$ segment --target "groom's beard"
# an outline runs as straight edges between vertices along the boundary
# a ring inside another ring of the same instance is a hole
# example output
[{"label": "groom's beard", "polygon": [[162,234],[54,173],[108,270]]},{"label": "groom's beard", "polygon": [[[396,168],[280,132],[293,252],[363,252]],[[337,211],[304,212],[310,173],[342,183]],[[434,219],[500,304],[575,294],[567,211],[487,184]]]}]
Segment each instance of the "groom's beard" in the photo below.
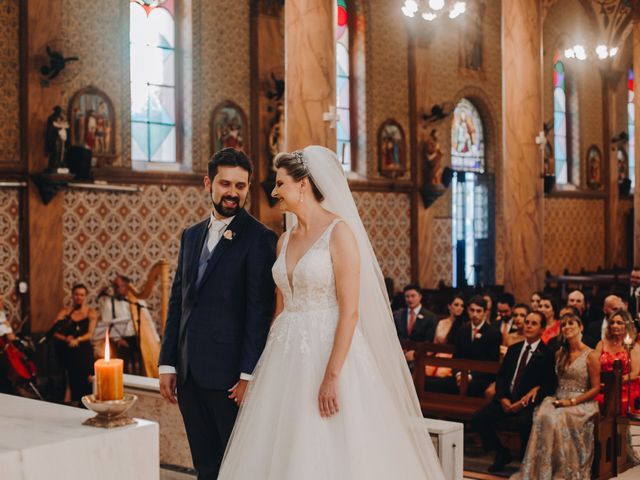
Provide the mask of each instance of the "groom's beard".
[{"label": "groom's beard", "polygon": [[[223,196],[219,202],[215,202],[212,194],[211,196],[213,205],[215,209],[221,216],[226,217],[231,217],[236,215],[244,208],[240,203],[240,197]],[[231,207],[223,205],[225,200],[234,204],[235,205]]]}]

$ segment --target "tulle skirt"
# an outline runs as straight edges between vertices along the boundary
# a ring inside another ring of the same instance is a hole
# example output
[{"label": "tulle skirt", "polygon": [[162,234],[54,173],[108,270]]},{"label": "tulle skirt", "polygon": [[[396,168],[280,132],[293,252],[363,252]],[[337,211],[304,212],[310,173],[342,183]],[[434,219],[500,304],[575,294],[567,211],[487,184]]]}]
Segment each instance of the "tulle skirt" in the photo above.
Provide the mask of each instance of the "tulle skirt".
[{"label": "tulle skirt", "polygon": [[434,453],[432,474],[424,471],[407,421],[396,409],[377,370],[374,359],[362,334],[356,329],[351,348],[339,378],[338,400],[340,412],[331,418],[320,417],[317,397],[331,350],[338,310],[328,310],[321,313],[284,312],[274,323],[264,351],[256,369],[232,434],[218,478],[222,480],[356,480],[363,479],[372,480],[440,478],[442,474]]}]

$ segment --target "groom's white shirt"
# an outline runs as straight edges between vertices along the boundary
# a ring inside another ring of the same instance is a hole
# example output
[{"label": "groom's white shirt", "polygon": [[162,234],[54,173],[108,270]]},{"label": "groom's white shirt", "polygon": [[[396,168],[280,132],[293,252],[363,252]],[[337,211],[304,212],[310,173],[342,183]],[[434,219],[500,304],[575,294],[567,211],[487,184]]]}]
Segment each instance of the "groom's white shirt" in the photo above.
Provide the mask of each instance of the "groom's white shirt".
[{"label": "groom's white shirt", "polygon": [[[211,213],[206,242],[205,243],[209,251],[212,252],[226,229],[236,216],[229,217],[219,220]],[[177,373],[175,366],[165,365],[159,365],[159,374],[173,374]],[[240,379],[250,381],[254,378],[252,375],[245,373],[240,373]]]}]

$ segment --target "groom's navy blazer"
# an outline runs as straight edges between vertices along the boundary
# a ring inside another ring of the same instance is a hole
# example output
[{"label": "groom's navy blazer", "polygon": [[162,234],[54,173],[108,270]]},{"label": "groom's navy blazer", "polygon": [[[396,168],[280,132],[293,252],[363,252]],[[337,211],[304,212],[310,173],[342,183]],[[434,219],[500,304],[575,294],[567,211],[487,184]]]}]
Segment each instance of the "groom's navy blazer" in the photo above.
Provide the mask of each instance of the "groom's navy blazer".
[{"label": "groom's navy blazer", "polygon": [[212,253],[200,284],[196,285],[199,258],[207,235],[209,219],[188,228],[182,234],[178,264],[172,287],[167,320],[159,361],[159,365],[170,365],[177,368],[179,385],[186,381],[188,371],[199,387],[226,391],[238,381],[240,373],[252,373],[265,345],[274,306],[274,286],[271,270],[275,260],[276,234],[243,210],[234,217]]}]

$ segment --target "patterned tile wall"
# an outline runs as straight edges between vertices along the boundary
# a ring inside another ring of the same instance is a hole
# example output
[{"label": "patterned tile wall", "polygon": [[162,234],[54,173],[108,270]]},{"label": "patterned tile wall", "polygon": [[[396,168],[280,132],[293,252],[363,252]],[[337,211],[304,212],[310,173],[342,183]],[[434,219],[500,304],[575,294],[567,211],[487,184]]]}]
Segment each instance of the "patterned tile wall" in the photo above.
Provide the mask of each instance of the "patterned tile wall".
[{"label": "patterned tile wall", "polygon": [[[206,217],[209,210],[208,196],[198,187],[169,187],[163,190],[158,186],[147,186],[142,193],[115,193],[75,190],[65,193],[63,221],[64,237],[63,245],[65,289],[68,299],[70,286],[79,281],[88,285],[92,302],[99,289],[107,285],[116,273],[121,272],[131,277],[135,285],[142,285],[154,263],[163,257],[171,263],[171,280],[175,270],[181,232],[186,227]],[[410,203],[408,194],[355,192],[354,195],[384,274],[393,278],[397,285],[404,285],[411,280],[410,249]],[[159,300],[157,292],[149,301],[152,308],[157,308]]]},{"label": "patterned tile wall", "polygon": [[[77,282],[87,284],[92,302],[101,288],[106,287],[117,272],[131,277],[135,286],[142,286],[151,268],[157,261],[164,258],[170,262],[170,279],[174,275],[179,249],[180,236],[184,228],[207,217],[209,210],[208,196],[201,188],[172,186],[165,189],[155,185],[145,187],[141,193],[111,193],[82,190],[72,190],[65,193],[63,220],[64,241],[63,245],[65,290],[68,302],[70,287]],[[149,302],[154,318],[159,316],[159,290],[155,288],[155,292]]]},{"label": "patterned tile wall", "polygon": [[398,193],[364,192],[354,192],[353,195],[364,224],[381,267],[383,275],[393,278],[397,289],[411,281],[411,238],[410,199],[408,194]]},{"label": "patterned tile wall", "polygon": [[20,74],[19,63],[19,0],[0,0],[0,23],[2,27],[0,31],[0,90],[0,164],[7,162],[15,163],[20,160],[19,125],[20,118],[19,89]]},{"label": "patterned tile wall", "polygon": [[0,188],[0,294],[3,298],[5,303],[5,311],[10,322],[14,327],[20,322],[20,307],[15,287],[19,272],[19,247],[20,243],[19,234],[19,190],[12,188]]},{"label": "patterned tile wall", "polygon": [[439,282],[442,281],[448,285],[452,285],[452,257],[453,253],[452,240],[452,218],[438,218],[436,217],[433,222],[432,236],[434,240],[433,259],[433,278],[430,284],[425,286],[428,288],[436,288]]},{"label": "patterned tile wall", "polygon": [[554,274],[561,274],[566,267],[570,272],[577,272],[582,269],[593,270],[604,266],[605,239],[604,218],[605,212],[603,199],[546,198],[544,208],[544,249],[545,269]]},{"label": "patterned tile wall", "polygon": [[[633,262],[633,253],[628,250],[632,250],[633,236],[633,221],[632,219],[629,226],[627,222],[628,217],[633,211],[633,199],[623,199],[620,200],[617,212],[617,224],[620,230],[619,241],[615,248],[614,264],[617,266],[632,266]],[[627,230],[627,225],[630,227]]]}]

